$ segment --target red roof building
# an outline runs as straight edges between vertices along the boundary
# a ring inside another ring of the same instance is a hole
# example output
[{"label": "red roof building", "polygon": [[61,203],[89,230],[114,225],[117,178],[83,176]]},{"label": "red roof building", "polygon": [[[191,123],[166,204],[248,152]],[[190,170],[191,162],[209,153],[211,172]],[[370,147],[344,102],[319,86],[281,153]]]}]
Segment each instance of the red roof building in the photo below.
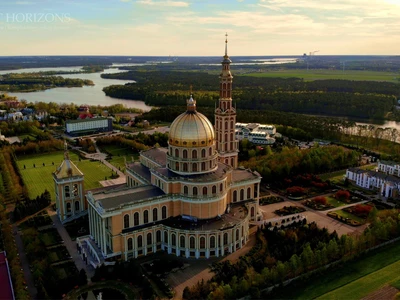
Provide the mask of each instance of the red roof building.
[{"label": "red roof building", "polygon": [[15,299],[14,294],[8,263],[5,251],[1,252],[0,253],[0,299],[10,299],[14,300]]}]

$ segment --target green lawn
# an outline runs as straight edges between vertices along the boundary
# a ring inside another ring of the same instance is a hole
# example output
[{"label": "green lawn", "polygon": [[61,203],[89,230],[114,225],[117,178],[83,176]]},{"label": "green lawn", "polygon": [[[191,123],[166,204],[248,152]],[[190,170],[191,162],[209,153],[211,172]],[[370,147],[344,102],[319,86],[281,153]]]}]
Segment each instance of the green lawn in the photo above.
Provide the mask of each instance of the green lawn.
[{"label": "green lawn", "polygon": [[[54,201],[54,183],[52,174],[64,159],[64,152],[53,152],[44,154],[19,156],[17,162],[26,187],[27,186],[30,198],[34,198],[42,193],[47,189],[52,196],[52,200]],[[108,167],[97,161],[83,160],[79,161],[79,156],[71,151],[69,154],[70,158],[75,164],[84,174],[84,185],[85,189],[90,189],[102,186],[98,182],[109,178],[110,178],[112,172]]]},{"label": "green lawn", "polygon": [[346,218],[352,219],[362,224],[366,223],[365,222],[365,219],[363,219],[352,214],[342,210],[337,210],[334,212],[338,214],[338,215],[343,217]]},{"label": "green lawn", "polygon": [[344,174],[345,176],[346,172],[345,170],[341,170],[333,172],[329,173],[326,173],[318,176],[323,180],[328,180],[328,179],[332,181],[342,181],[343,183]]},{"label": "green lawn", "polygon": [[123,172],[125,172],[125,160],[128,162],[132,160],[132,156],[135,160],[136,159],[138,158],[138,154],[133,152],[131,148],[127,147],[123,147],[116,145],[106,145],[101,147],[102,151],[103,152],[110,153],[112,156],[111,160],[108,160],[111,164],[117,168],[118,168]]},{"label": "green lawn", "polygon": [[309,70],[297,69],[299,70],[269,70],[262,73],[252,73],[242,74],[243,76],[266,77],[279,77],[286,78],[295,77],[302,78],[307,81],[310,81],[324,79],[337,79],[356,80],[379,81],[384,81],[397,82],[398,74],[391,72],[365,71],[347,70],[346,69],[344,73],[342,70]]},{"label": "green lawn", "polygon": [[327,203],[328,203],[335,207],[338,207],[346,205],[346,204],[330,196],[328,197],[326,197],[327,201]]},{"label": "green lawn", "polygon": [[400,242],[395,243],[379,249],[348,263],[338,269],[330,270],[322,275],[320,274],[310,277],[306,283],[295,286],[293,284],[288,286],[279,293],[274,294],[274,298],[287,299],[359,299],[389,283],[393,283],[394,286],[400,282]]}]

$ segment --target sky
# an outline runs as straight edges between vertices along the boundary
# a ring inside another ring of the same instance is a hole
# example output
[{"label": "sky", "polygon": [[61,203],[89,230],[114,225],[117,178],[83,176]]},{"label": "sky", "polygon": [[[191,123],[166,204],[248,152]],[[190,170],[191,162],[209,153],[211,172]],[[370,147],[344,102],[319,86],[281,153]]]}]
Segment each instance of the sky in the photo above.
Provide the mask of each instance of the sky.
[{"label": "sky", "polygon": [[223,56],[225,33],[228,34],[229,55],[301,55],[315,51],[315,55],[398,55],[400,46],[400,0],[30,0],[22,1],[0,0],[0,35],[2,39],[0,55],[83,55],[216,56]]}]

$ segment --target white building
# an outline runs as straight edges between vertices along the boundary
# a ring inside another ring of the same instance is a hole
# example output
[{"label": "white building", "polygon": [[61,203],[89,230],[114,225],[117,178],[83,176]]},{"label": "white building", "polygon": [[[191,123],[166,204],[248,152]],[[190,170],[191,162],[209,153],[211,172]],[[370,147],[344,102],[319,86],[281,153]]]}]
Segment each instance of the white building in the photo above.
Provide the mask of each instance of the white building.
[{"label": "white building", "polygon": [[281,135],[276,132],[275,126],[256,123],[236,123],[235,128],[235,134],[237,139],[240,140],[247,139],[251,142],[257,144],[271,145],[271,144],[275,143],[275,137],[280,137]]},{"label": "white building", "polygon": [[388,174],[393,175],[400,177],[400,164],[392,161],[379,161],[378,164],[378,171],[381,172]]},{"label": "white building", "polygon": [[384,173],[356,168],[349,168],[346,172],[346,177],[356,185],[366,189],[379,190],[380,195],[384,197],[395,197],[399,195],[400,185],[400,178],[390,175]]},{"label": "white building", "polygon": [[112,131],[112,119],[110,118],[89,118],[89,119],[67,120],[66,125],[66,133],[72,135],[86,132],[107,131]]}]

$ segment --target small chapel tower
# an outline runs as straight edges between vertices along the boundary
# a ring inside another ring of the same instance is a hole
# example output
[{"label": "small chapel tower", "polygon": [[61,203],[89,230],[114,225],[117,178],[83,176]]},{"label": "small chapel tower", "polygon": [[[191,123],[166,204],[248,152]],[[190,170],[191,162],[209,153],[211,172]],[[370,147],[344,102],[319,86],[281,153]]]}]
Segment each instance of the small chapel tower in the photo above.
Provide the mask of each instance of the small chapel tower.
[{"label": "small chapel tower", "polygon": [[231,60],[230,59],[227,52],[227,35],[226,33],[225,48],[225,55],[223,56],[222,67],[222,71],[220,75],[220,95],[218,105],[215,111],[215,128],[217,144],[217,150],[219,154],[219,161],[226,164],[230,165],[234,168],[238,168],[238,141],[235,136],[236,110],[232,104],[232,84],[233,78],[230,69]]},{"label": "small chapel tower", "polygon": [[57,214],[62,223],[68,222],[78,217],[87,213],[87,204],[84,197],[84,175],[70,159],[67,147],[69,147],[65,141],[64,157],[63,161],[53,174],[53,178],[55,183],[55,194]]}]

